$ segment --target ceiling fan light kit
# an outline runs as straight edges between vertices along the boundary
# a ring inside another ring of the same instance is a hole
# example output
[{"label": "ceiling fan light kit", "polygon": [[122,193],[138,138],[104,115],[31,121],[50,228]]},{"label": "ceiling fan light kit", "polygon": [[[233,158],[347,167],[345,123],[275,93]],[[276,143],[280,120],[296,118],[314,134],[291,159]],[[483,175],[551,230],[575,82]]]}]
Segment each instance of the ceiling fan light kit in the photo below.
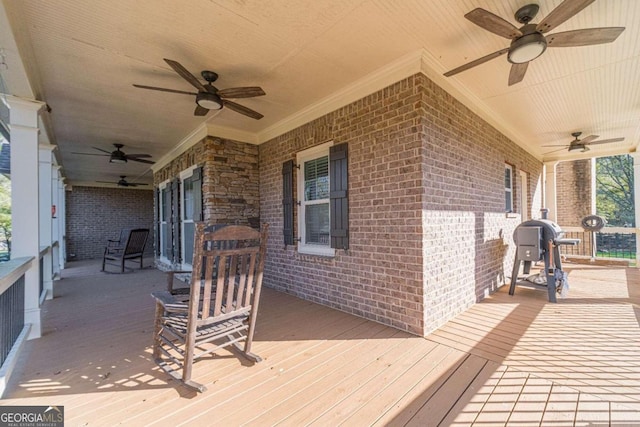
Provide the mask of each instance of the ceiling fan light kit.
[{"label": "ceiling fan light kit", "polygon": [[209,110],[218,110],[223,107],[223,103],[221,98],[216,94],[205,92],[199,92],[196,96],[196,103],[200,106]]},{"label": "ceiling fan light kit", "polygon": [[568,151],[571,152],[576,151],[585,152],[590,150],[588,147],[582,144],[575,144],[577,145],[573,145],[569,146]]},{"label": "ceiling fan light kit", "polygon": [[547,43],[545,38],[542,34],[535,32],[535,25],[530,24],[525,26],[523,30],[530,26],[534,31],[514,40],[510,46],[507,58],[510,63],[515,64],[525,63],[533,60],[540,56],[547,49]]}]

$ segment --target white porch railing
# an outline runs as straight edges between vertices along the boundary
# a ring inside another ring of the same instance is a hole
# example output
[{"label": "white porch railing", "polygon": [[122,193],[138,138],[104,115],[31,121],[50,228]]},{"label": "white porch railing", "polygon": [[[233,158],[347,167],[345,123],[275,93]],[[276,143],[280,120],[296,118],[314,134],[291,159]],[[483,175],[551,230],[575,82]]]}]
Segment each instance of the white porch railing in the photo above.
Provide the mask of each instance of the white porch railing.
[{"label": "white porch railing", "polygon": [[577,238],[581,240],[580,244],[576,246],[562,246],[562,252],[564,255],[582,258],[605,259],[621,261],[626,261],[640,268],[640,251],[638,251],[638,242],[640,242],[640,228],[614,227],[606,227],[598,232],[585,231],[580,227],[562,227],[566,238]]}]

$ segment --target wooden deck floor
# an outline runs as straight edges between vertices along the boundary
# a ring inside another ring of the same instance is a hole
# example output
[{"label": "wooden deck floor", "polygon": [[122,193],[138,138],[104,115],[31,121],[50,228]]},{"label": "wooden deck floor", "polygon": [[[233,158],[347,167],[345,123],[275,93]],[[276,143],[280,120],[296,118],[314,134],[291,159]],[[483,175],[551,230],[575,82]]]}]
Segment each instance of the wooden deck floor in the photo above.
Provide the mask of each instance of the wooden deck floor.
[{"label": "wooden deck floor", "polygon": [[0,405],[64,405],[67,426],[120,425],[194,426],[275,425],[350,425],[559,426],[640,425],[640,271],[618,267],[572,266],[570,296],[556,304],[546,303],[546,291],[518,288],[514,297],[508,296],[506,287],[424,339],[267,289],[264,293],[253,350],[266,360],[253,366],[227,351],[195,364],[194,378],[208,386],[207,393],[197,394],[172,381],[152,362],[150,351],[153,303],[149,292],[164,287],[164,276],[154,269],[123,275],[105,275],[87,265],[72,266],[56,287],[56,298],[43,306],[45,330],[43,338],[27,342],[25,354]]}]

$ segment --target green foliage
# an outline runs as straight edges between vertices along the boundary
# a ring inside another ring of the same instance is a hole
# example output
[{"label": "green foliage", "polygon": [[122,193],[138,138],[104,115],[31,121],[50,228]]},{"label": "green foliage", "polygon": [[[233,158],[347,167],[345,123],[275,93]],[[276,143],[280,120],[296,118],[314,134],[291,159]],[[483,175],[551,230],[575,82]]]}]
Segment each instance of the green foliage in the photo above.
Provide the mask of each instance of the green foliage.
[{"label": "green foliage", "polygon": [[8,251],[10,252],[11,248],[11,184],[9,179],[3,175],[0,175],[0,242],[5,242]]},{"label": "green foliage", "polygon": [[633,158],[629,155],[621,155],[596,159],[596,211],[598,215],[605,217],[609,226],[628,227],[635,227],[634,200]]}]

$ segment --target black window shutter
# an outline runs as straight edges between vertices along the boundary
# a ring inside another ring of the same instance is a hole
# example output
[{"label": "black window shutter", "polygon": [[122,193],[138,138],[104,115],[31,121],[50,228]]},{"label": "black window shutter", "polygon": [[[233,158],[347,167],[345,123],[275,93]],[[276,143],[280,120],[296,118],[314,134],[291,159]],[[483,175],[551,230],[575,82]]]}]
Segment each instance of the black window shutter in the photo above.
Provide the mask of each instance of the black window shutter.
[{"label": "black window shutter", "polygon": [[171,218],[173,234],[173,251],[172,258],[174,263],[180,263],[180,209],[180,180],[177,178],[172,181],[171,187],[172,199],[172,216]]},{"label": "black window shutter", "polygon": [[194,214],[193,221],[203,221],[203,210],[202,187],[202,176],[203,168],[199,167],[194,170],[192,177],[190,178],[193,183],[194,210]]},{"label": "black window shutter", "polygon": [[161,197],[163,197],[164,220],[166,221],[167,227],[165,230],[167,232],[164,236],[164,246],[162,249],[163,255],[168,259],[173,259],[173,251],[171,241],[171,229],[169,228],[171,224],[171,186],[169,185],[161,191]]},{"label": "black window shutter", "polygon": [[294,231],[293,227],[294,213],[293,177],[294,161],[290,160],[283,163],[282,171],[283,179],[283,226],[284,242],[285,246],[294,244]]},{"label": "black window shutter", "polygon": [[330,227],[331,243],[331,247],[337,249],[348,249],[349,245],[348,220],[348,144],[345,143],[337,145],[331,146],[329,155],[330,185],[330,213],[331,223]]},{"label": "black window shutter", "polygon": [[154,194],[155,207],[154,218],[154,231],[155,253],[156,256],[160,256],[161,252],[160,243],[160,223],[161,213],[160,209],[161,203],[161,193],[159,189],[160,188],[156,188]]}]

